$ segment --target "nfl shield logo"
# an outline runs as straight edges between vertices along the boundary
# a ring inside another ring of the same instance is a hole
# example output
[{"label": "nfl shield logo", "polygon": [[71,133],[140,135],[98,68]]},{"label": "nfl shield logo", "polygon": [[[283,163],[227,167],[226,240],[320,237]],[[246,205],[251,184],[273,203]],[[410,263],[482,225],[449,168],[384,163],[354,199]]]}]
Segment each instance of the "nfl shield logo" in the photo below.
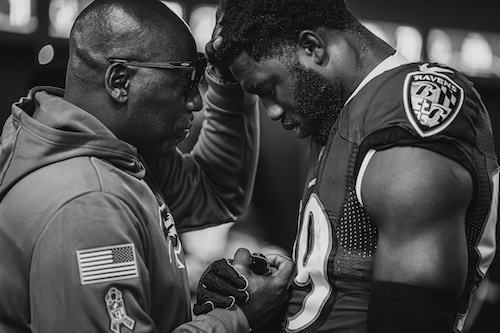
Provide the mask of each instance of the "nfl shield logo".
[{"label": "nfl shield logo", "polygon": [[404,88],[404,103],[407,116],[414,128],[422,137],[426,137],[434,135],[444,130],[456,117],[462,106],[464,98],[464,93],[462,88],[446,75],[442,73],[452,71],[438,67],[430,67],[427,64],[420,66],[420,71],[409,73],[405,79]]}]

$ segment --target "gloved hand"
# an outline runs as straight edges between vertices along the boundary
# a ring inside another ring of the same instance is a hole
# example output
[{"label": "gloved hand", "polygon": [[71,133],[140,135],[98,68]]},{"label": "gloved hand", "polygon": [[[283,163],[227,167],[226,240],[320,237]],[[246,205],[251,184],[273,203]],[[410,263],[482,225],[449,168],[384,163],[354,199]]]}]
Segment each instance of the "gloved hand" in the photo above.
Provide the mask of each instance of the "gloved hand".
[{"label": "gloved hand", "polygon": [[[245,277],[240,274],[231,264],[232,260],[220,259],[211,264],[205,271],[200,278],[197,291],[197,302],[194,306],[193,310],[195,315],[207,313],[216,307],[223,308],[231,308],[236,302],[237,299],[239,303],[248,301],[249,296],[246,290],[248,283]],[[251,270],[258,275],[267,275],[272,273],[266,257],[260,253],[256,253],[251,255]]]},{"label": "gloved hand", "polygon": [[251,327],[255,329],[264,324],[283,308],[287,303],[289,299],[288,286],[294,272],[294,265],[292,259],[279,255],[266,255],[270,269],[270,274],[262,275],[255,274],[252,269],[252,257],[248,250],[240,248],[236,253],[232,265],[248,280],[248,286],[246,289],[250,296],[248,301],[241,304],[237,302],[238,306],[242,309],[246,316]]},{"label": "gloved hand", "polygon": [[214,71],[210,74],[213,74],[227,84],[238,84],[236,80],[232,74],[229,69],[229,64],[227,64],[222,61],[215,56],[215,52],[219,49],[222,43],[222,36],[220,36],[222,29],[220,25],[221,20],[223,19],[227,3],[232,0],[219,0],[219,4],[218,8],[216,12],[216,24],[213,31],[212,35],[212,39],[206,44],[205,49],[207,57],[208,63],[209,61],[208,71]]},{"label": "gloved hand", "polygon": [[207,313],[216,307],[223,308],[230,308],[234,305],[236,301],[246,302],[250,296],[246,290],[248,286],[248,282],[245,277],[241,275],[227,259],[220,259],[211,264],[204,272],[200,278],[197,291],[197,301],[193,309],[195,315]]},{"label": "gloved hand", "polygon": [[288,299],[287,286],[293,272],[293,263],[290,259],[280,255],[269,255],[265,257],[259,254],[251,255],[247,249],[239,249],[231,262],[224,259],[218,261],[211,265],[201,277],[198,289],[197,302],[194,307],[195,314],[207,313],[215,307],[223,307],[228,308],[232,306],[234,302],[243,310],[252,328],[256,328],[264,323],[283,308]]}]

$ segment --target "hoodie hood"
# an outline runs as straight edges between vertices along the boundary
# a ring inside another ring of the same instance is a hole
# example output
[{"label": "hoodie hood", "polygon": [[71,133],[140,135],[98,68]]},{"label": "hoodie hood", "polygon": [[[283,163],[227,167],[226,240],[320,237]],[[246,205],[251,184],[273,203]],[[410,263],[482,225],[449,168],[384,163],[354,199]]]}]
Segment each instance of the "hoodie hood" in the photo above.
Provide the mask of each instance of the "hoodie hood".
[{"label": "hoodie hood", "polygon": [[0,140],[0,201],[12,186],[25,176],[33,171],[50,164],[70,158],[82,156],[93,156],[107,161],[117,167],[139,179],[143,179],[145,175],[145,169],[134,146],[119,139],[96,118],[89,113],[64,100],[62,89],[50,87],[36,87],[31,90],[28,95],[12,105],[12,113],[5,123]]}]

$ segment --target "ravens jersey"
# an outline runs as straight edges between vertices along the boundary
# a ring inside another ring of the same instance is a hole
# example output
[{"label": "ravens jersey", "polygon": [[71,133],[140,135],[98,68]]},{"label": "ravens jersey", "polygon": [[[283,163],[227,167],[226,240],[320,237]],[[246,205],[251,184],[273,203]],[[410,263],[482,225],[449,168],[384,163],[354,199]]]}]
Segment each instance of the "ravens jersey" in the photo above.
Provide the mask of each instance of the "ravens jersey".
[{"label": "ravens jersey", "polygon": [[468,271],[466,285],[456,307],[456,330],[460,331],[473,295],[493,259],[495,248],[495,230],[498,206],[498,166],[495,154],[491,124],[487,111],[471,82],[453,69],[436,64],[412,63],[397,66],[379,74],[366,83],[344,107],[330,133],[328,141],[323,148],[312,143],[310,164],[300,209],[298,229],[293,254],[297,267],[297,274],[291,287],[292,294],[285,325],[286,332],[302,332],[335,331],[335,305],[340,293],[359,293],[360,304],[351,303],[353,317],[366,318],[373,261],[377,246],[377,229],[362,205],[358,181],[363,170],[363,163],[373,152],[399,146],[419,147],[439,153],[457,162],[471,173],[474,184],[474,197],[465,220],[468,249]]}]

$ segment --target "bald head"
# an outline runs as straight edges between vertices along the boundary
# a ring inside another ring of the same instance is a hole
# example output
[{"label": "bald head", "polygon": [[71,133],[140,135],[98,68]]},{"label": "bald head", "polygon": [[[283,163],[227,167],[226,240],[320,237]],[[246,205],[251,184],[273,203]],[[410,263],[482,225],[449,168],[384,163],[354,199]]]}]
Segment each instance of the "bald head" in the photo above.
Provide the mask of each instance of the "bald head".
[{"label": "bald head", "polygon": [[108,59],[112,57],[139,60],[158,60],[178,57],[174,55],[185,52],[190,48],[195,48],[195,42],[186,24],[166,6],[157,0],[95,0],[77,18],[71,32],[69,42],[69,58],[66,85],[67,90],[77,86],[80,90],[102,84],[102,74],[109,65]]}]

